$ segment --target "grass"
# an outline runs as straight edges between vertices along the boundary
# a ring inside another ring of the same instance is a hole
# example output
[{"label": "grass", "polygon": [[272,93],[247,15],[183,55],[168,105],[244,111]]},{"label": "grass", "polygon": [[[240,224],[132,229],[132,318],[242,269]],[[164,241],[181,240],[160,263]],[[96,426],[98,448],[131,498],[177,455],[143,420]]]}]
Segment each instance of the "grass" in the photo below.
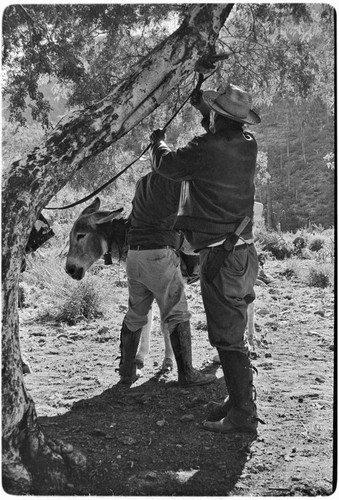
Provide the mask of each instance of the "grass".
[{"label": "grass", "polygon": [[333,267],[328,264],[320,264],[310,267],[309,272],[307,279],[307,284],[311,287],[326,288],[332,285],[333,281]]},{"label": "grass", "polygon": [[25,298],[25,305],[38,308],[38,319],[43,320],[52,320],[73,325],[84,319],[88,320],[103,316],[107,299],[107,295],[103,286],[103,281],[100,277],[87,273],[84,279],[79,282],[74,281],[65,273],[63,261],[58,256],[56,251],[49,251],[46,257],[29,257],[27,269],[23,274],[23,279],[21,284],[24,290]]},{"label": "grass", "polygon": [[[23,290],[25,305],[37,308],[37,320],[49,320],[66,323],[72,325],[84,320],[89,320],[103,316],[108,316],[111,309],[113,291],[109,288],[106,280],[96,273],[99,268],[95,266],[88,272],[83,280],[79,282],[73,280],[65,273],[65,255],[68,249],[66,244],[70,227],[69,220],[63,222],[59,220],[52,224],[57,235],[33,255],[28,256],[26,272],[22,273],[20,286]],[[296,233],[286,233],[280,234],[266,230],[263,224],[255,229],[255,237],[258,253],[262,252],[264,248],[271,247],[265,253],[269,259],[283,260],[282,270],[280,274],[288,279],[298,279],[312,287],[325,288],[332,285],[334,278],[334,229],[311,234],[302,229]],[[311,260],[302,260],[300,255],[293,255],[293,241],[298,235],[305,239],[307,247],[319,249],[312,252]]]}]

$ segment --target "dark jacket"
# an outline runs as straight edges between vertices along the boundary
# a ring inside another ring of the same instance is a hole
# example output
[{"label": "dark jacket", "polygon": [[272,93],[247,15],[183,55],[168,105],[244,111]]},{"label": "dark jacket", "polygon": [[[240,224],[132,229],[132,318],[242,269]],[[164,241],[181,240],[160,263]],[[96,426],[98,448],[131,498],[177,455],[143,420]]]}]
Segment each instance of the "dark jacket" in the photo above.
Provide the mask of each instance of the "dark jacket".
[{"label": "dark jacket", "polygon": [[[231,128],[221,120],[215,133],[208,132],[201,136],[195,138],[185,147],[172,152],[163,141],[151,147],[152,168],[164,177],[183,182],[177,222],[177,227],[184,230],[186,236],[194,248],[199,248],[218,241],[224,237],[226,233],[232,232],[245,216],[253,217],[254,193],[254,180],[257,151],[257,143],[252,134],[243,131],[241,127]],[[246,238],[251,237],[251,224],[246,229],[244,234]]]},{"label": "dark jacket", "polygon": [[179,203],[181,183],[165,178],[154,172],[150,172],[143,177],[137,182],[135,195],[132,204],[132,211],[130,217],[130,227],[128,235],[128,244],[133,245],[167,245],[179,248],[180,237],[178,232],[173,229],[176,220]]}]

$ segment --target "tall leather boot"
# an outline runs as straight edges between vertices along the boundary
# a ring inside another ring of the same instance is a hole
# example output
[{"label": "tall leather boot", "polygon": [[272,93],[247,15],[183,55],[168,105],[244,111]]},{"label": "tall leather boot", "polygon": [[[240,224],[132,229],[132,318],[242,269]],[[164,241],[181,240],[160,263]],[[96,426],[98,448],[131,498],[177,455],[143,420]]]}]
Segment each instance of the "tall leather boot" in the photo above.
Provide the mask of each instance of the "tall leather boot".
[{"label": "tall leather boot", "polygon": [[[220,402],[211,401],[204,406],[208,411],[208,415],[207,420],[213,422],[218,421],[225,417],[231,409],[232,405],[232,400],[231,391],[228,395],[223,402],[219,403]],[[223,370],[224,374],[225,382],[227,388],[229,392],[230,390],[230,384],[231,383],[227,382],[225,371],[227,372],[227,370]],[[218,348],[218,361],[221,365],[220,356],[220,352]]]},{"label": "tall leather boot", "polygon": [[141,333],[141,328],[134,332],[130,331],[127,327],[125,323],[123,323],[122,326],[120,338],[120,347],[121,355],[119,367],[120,378],[120,382],[124,384],[131,384],[140,377],[141,371],[137,369],[136,362],[136,355],[139,344]]},{"label": "tall leather boot", "polygon": [[224,372],[226,385],[230,396],[231,406],[225,417],[216,422],[208,421],[204,422],[204,427],[209,430],[216,432],[226,433],[235,432],[256,432],[258,423],[257,410],[253,395],[253,373],[250,361],[248,355],[238,351],[221,351],[220,349],[219,353],[222,366]]},{"label": "tall leather boot", "polygon": [[180,386],[184,387],[205,385],[214,382],[216,379],[215,375],[211,374],[204,374],[193,368],[192,363],[191,334],[190,325],[190,321],[186,321],[176,325],[176,326],[170,335],[171,344],[176,360],[178,372],[178,381]]}]

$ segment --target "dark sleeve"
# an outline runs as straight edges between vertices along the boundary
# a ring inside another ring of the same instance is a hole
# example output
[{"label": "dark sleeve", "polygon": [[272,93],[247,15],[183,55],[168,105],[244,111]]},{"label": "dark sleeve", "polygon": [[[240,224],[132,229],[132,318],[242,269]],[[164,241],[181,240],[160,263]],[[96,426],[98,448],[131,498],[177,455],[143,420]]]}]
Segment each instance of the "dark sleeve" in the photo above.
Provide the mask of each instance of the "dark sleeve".
[{"label": "dark sleeve", "polygon": [[176,181],[193,180],[201,166],[201,143],[203,139],[203,136],[195,138],[184,147],[173,152],[163,141],[157,144],[152,145],[150,155],[151,159],[152,169],[165,177]]}]

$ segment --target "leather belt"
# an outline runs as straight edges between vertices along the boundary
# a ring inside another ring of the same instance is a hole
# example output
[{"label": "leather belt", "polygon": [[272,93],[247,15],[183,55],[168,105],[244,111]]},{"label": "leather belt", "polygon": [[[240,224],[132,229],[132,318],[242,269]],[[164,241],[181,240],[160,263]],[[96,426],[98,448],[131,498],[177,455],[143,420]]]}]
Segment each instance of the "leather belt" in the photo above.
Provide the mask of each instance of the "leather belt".
[{"label": "leather belt", "polygon": [[171,249],[175,248],[169,245],[159,245],[151,244],[149,245],[129,245],[128,249],[131,250],[135,250],[139,251],[146,250],[165,249]]}]

